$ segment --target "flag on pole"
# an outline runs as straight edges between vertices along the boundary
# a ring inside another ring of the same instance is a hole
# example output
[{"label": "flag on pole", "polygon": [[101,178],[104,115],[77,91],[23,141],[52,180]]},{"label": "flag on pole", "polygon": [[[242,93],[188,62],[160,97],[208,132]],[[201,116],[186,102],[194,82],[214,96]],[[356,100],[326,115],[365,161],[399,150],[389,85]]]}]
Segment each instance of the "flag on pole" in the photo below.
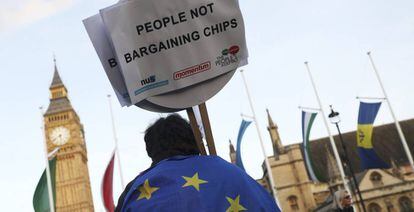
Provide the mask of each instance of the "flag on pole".
[{"label": "flag on pole", "polygon": [[243,164],[241,157],[241,141],[244,134],[247,128],[251,123],[251,121],[247,121],[243,119],[242,120],[239,130],[237,140],[236,160],[236,165],[240,167],[241,169],[245,170]]},{"label": "flag on pole", "polygon": [[113,199],[113,175],[114,167],[115,151],[113,151],[111,159],[105,171],[104,176],[102,181],[101,190],[102,198],[106,211],[110,212],[114,212],[115,207]]},{"label": "flag on pole", "polygon": [[364,169],[385,168],[391,167],[383,161],[376,153],[373,148],[372,141],[373,124],[377,114],[381,105],[381,102],[376,103],[372,103],[360,102],[359,113],[358,117],[357,138],[358,153],[361,161],[361,165]]},{"label": "flag on pole", "polygon": [[[36,187],[33,198],[33,203],[34,211],[37,212],[43,212],[50,211],[49,198],[48,190],[47,179],[46,169],[45,169]],[[52,185],[53,197],[54,202],[56,202],[55,182],[56,164],[56,157],[53,157],[53,158],[49,160],[49,166]]]},{"label": "flag on pole", "polygon": [[302,111],[302,127],[303,145],[303,149],[306,167],[307,167],[308,173],[312,181],[319,182],[322,180],[321,175],[314,168],[310,150],[310,140],[309,142],[310,132],[311,128],[317,114],[318,113],[314,113]]}]

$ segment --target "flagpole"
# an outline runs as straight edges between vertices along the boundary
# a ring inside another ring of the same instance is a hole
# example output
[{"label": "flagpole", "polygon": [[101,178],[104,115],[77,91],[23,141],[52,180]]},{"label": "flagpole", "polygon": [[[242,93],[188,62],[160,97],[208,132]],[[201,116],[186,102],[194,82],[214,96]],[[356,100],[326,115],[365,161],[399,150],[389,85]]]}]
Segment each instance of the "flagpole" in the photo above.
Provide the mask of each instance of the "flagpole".
[{"label": "flagpole", "polygon": [[120,156],[118,148],[118,141],[115,126],[113,114],[112,107],[111,99],[111,95],[108,94],[107,97],[108,97],[108,101],[110,112],[112,125],[113,137],[114,137],[115,149],[117,157],[118,168],[119,170],[121,181],[121,185],[124,190],[125,186],[123,176],[120,159]]},{"label": "flagpole", "polygon": [[51,179],[48,154],[47,146],[47,142],[46,135],[44,127],[44,122],[43,111],[43,107],[39,107],[41,118],[42,121],[41,128],[43,135],[45,157],[46,165],[46,170],[47,186],[48,190],[49,204],[51,212],[55,212],[55,209],[53,195]]},{"label": "flagpole", "polygon": [[379,74],[377,69],[372,58],[371,53],[372,52],[367,52],[367,54],[369,58],[378,81],[382,90],[383,94],[385,98],[389,108],[392,116],[394,120],[396,127],[402,143],[407,156],[411,166],[414,170],[414,164],[413,159],[408,146],[406,140],[399,123],[391,106],[391,104],[386,92]]},{"label": "flagpole", "polygon": [[249,102],[253,117],[252,118],[255,124],[261,146],[262,151],[263,155],[264,155],[266,168],[268,173],[271,190],[273,194],[275,200],[278,205],[280,205],[278,200],[277,197],[277,193],[275,185],[272,171],[266,154],[263,141],[261,135],[259,125],[257,121],[253,105],[250,94],[248,89],[246,80],[244,76],[243,70],[240,70],[240,71],[244,84],[248,98]]},{"label": "flagpole", "polygon": [[327,121],[323,107],[315,84],[309,67],[308,62],[304,62],[305,65],[311,81],[315,95],[317,99],[323,119],[325,125],[329,136],[330,141],[337,163],[345,189],[348,190],[348,194],[350,190],[350,188],[349,190],[345,176],[345,175],[340,157],[336,146]]}]

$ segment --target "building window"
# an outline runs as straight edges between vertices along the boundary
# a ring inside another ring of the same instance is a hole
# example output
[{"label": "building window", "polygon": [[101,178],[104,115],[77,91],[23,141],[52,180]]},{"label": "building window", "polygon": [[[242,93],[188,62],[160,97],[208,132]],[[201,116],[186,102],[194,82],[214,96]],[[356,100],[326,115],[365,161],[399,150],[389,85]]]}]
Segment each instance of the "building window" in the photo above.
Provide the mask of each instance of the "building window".
[{"label": "building window", "polygon": [[381,212],[381,207],[376,203],[372,203],[368,205],[368,211],[371,212]]},{"label": "building window", "polygon": [[385,202],[387,209],[387,211],[394,211],[394,207],[390,199],[386,199]]},{"label": "building window", "polygon": [[374,171],[370,176],[370,179],[373,185],[376,186],[381,186],[383,185],[381,173],[380,175],[379,173]]},{"label": "building window", "polygon": [[293,195],[291,196],[289,196],[288,199],[289,204],[291,208],[291,210],[296,211],[300,210],[299,209],[298,203],[297,201],[297,197]]},{"label": "building window", "polygon": [[413,212],[414,210],[412,206],[412,202],[408,197],[404,196],[399,199],[399,201],[400,211],[403,212]]}]

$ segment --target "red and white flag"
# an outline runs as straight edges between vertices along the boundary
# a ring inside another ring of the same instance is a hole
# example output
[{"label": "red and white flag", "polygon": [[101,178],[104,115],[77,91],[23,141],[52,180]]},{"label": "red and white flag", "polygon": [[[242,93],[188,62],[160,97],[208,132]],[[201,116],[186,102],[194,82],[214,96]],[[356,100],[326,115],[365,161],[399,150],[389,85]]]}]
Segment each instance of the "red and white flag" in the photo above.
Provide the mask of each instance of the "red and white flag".
[{"label": "red and white flag", "polygon": [[105,171],[101,187],[102,198],[106,211],[110,212],[114,212],[115,207],[113,199],[113,178],[114,166],[115,150],[112,154],[112,155],[111,159]]}]

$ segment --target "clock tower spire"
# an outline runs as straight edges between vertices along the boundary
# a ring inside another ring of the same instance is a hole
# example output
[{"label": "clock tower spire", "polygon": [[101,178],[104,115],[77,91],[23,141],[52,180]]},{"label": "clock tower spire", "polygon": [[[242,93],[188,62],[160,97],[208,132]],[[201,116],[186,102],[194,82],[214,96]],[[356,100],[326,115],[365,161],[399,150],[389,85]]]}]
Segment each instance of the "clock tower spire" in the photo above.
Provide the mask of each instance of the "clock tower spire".
[{"label": "clock tower spire", "polygon": [[51,85],[50,84],[51,99],[55,99],[58,98],[67,97],[67,92],[66,88],[63,83],[60,77],[57,67],[56,63],[56,59],[54,57],[54,73]]},{"label": "clock tower spire", "polygon": [[55,203],[56,211],[94,211],[88,168],[87,163],[88,160],[83,126],[76,112],[73,108],[69,99],[67,90],[60,77],[57,67],[55,57],[54,60],[54,72],[52,82],[49,88],[50,92],[50,102],[47,110],[44,115],[45,130],[48,152],[50,152],[59,147],[59,149],[56,155],[57,159],[56,170],[56,198]]}]

